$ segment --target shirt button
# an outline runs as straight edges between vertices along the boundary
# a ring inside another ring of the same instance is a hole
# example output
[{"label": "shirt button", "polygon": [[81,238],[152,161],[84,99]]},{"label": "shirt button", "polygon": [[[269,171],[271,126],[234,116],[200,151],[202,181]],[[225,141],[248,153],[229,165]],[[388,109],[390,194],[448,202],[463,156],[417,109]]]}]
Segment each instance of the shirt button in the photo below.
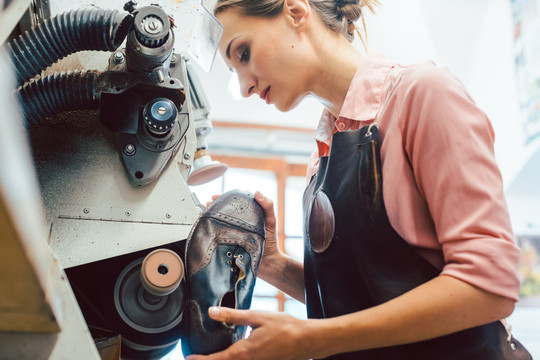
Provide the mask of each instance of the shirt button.
[{"label": "shirt button", "polygon": [[340,122],[336,125],[338,125],[338,129],[342,130],[345,129],[345,124],[342,122]]}]

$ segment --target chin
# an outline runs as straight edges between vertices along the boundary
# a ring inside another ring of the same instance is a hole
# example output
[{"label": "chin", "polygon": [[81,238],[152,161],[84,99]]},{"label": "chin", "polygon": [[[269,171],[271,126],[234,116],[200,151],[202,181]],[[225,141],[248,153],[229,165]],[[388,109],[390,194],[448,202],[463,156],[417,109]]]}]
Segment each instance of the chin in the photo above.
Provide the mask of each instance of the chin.
[{"label": "chin", "polygon": [[278,102],[274,103],[274,105],[279,111],[283,112],[287,112],[297,107],[305,96],[303,96],[296,99],[295,99],[291,102],[283,104],[283,103]]}]

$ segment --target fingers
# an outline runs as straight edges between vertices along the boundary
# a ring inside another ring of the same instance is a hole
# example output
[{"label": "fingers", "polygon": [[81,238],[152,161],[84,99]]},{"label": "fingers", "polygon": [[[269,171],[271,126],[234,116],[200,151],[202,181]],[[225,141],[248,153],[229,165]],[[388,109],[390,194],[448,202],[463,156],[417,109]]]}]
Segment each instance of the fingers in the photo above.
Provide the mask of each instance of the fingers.
[{"label": "fingers", "polygon": [[208,311],[210,317],[214,320],[223,322],[229,324],[233,324],[243,326],[250,326],[254,328],[260,326],[263,317],[263,313],[258,311],[246,310],[240,310],[223,307],[211,306]]},{"label": "fingers", "polygon": [[256,190],[255,195],[255,199],[263,209],[265,212],[266,230],[274,233],[276,225],[276,219],[274,211],[274,206],[273,201],[266,197],[260,192]]}]

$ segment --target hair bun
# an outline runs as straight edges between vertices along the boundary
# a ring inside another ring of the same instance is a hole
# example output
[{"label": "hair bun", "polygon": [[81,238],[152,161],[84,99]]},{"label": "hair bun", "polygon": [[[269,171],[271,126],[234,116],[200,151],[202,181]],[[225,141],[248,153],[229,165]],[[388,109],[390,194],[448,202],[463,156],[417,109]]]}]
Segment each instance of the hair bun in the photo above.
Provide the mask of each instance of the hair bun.
[{"label": "hair bun", "polygon": [[336,0],[336,11],[339,16],[346,19],[350,22],[354,22],[358,20],[361,16],[362,12],[361,10],[362,6],[359,0]]}]

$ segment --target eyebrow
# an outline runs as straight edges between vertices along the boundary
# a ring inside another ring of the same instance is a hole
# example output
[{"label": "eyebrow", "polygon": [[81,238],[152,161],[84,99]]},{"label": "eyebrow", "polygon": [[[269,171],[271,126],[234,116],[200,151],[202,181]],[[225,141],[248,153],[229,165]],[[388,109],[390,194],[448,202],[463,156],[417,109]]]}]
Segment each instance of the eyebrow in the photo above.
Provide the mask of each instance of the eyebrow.
[{"label": "eyebrow", "polygon": [[228,45],[226,51],[226,56],[229,60],[231,59],[230,55],[230,51],[231,45],[233,42],[238,36],[231,39],[231,40]]}]

